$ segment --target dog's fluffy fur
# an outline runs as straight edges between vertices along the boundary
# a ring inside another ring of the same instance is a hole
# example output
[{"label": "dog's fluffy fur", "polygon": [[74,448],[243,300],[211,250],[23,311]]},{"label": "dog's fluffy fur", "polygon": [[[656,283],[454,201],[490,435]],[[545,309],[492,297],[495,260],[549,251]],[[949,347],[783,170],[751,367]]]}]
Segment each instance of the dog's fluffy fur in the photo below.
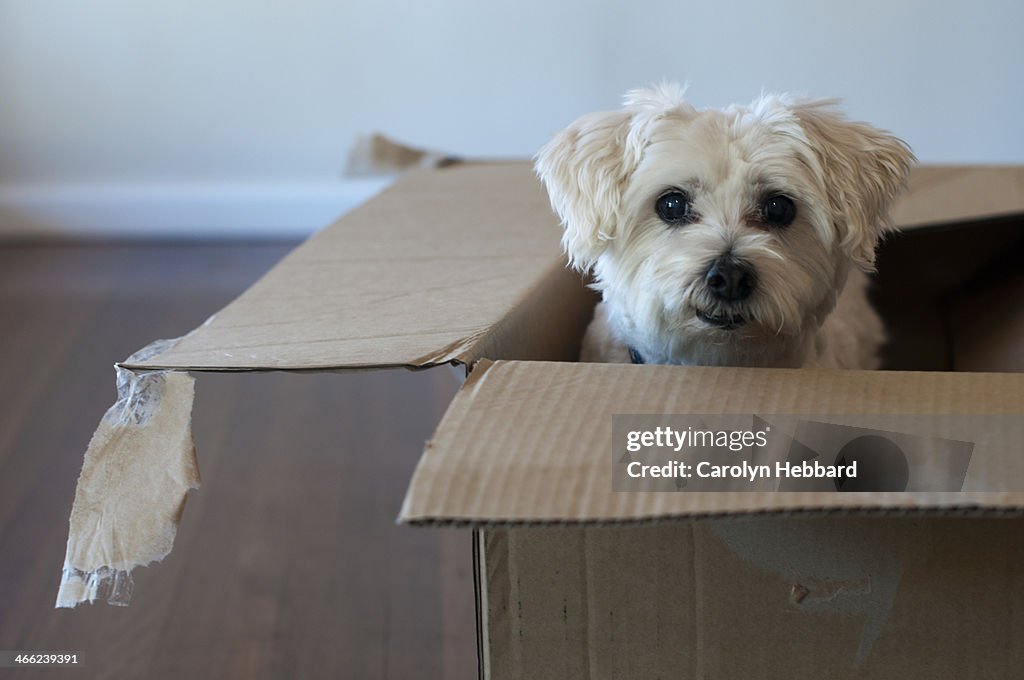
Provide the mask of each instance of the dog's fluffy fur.
[{"label": "dog's fluffy fur", "polygon": [[[628,93],[622,110],[584,115],[548,143],[536,156],[536,169],[564,226],[562,242],[571,266],[594,275],[593,287],[603,295],[584,341],[583,361],[630,362],[629,346],[647,363],[793,367],[874,368],[883,333],[881,322],[866,300],[865,290],[879,238],[890,225],[887,209],[904,182],[915,157],[902,141],[865,123],[849,121],[834,108],[834,100],[811,100],[782,95],[764,95],[750,105],[700,111],[685,101],[680,86],[663,85]],[[723,300],[708,289],[709,267],[722,255],[741,261],[756,274],[756,287],[745,300]],[[690,223],[671,225],[657,216],[655,204],[668,191],[684,191],[694,212]],[[766,197],[782,195],[796,206],[795,220],[783,228],[766,224],[761,207]],[[708,322],[707,317],[743,319],[735,328]]]}]

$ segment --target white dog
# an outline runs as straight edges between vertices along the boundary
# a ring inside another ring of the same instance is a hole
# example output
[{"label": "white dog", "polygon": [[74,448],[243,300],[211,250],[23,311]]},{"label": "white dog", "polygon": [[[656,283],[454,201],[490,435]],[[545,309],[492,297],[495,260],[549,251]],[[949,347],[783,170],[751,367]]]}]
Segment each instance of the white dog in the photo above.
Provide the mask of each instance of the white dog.
[{"label": "white dog", "polygon": [[581,358],[585,361],[785,367],[876,368],[883,324],[867,301],[865,288],[879,238],[890,226],[888,207],[904,182],[915,157],[902,141],[865,123],[851,122],[834,109],[834,100],[806,100],[783,95],[763,96],[747,107],[734,106],[723,110],[698,110],[683,100],[683,87],[664,85],[627,94],[623,110],[584,115],[548,143],[536,156],[536,169],[564,226],[562,243],[572,266],[583,272],[591,271],[602,298],[586,335]]}]

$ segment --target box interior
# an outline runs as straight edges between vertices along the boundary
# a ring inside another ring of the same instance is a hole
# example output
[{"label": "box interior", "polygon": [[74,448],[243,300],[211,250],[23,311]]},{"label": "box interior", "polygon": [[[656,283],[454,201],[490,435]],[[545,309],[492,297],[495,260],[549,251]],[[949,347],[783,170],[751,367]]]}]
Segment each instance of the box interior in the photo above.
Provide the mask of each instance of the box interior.
[{"label": "box interior", "polygon": [[[880,245],[870,295],[886,326],[888,341],[881,351],[883,369],[911,371],[1024,371],[1024,272],[1019,263],[1024,260],[1024,220],[1017,217],[910,229],[890,235]],[[531,298],[531,306],[542,313],[518,315],[517,323],[510,324],[505,351],[496,346],[483,356],[500,360],[575,361],[583,331],[599,297],[579,291],[583,284],[567,276],[547,281]],[[564,334],[574,328],[578,335],[575,342],[566,342]],[[574,319],[574,325],[552,324],[551,319]],[[544,335],[553,336],[546,343],[537,340]]]},{"label": "box interior", "polygon": [[1015,350],[1024,344],[1024,273],[1020,265],[1024,254],[1024,220],[1016,217],[909,230],[888,237],[879,248],[876,280],[872,292],[873,300],[885,323],[890,340],[882,351],[883,369],[935,371],[1024,371],[1024,354]]}]

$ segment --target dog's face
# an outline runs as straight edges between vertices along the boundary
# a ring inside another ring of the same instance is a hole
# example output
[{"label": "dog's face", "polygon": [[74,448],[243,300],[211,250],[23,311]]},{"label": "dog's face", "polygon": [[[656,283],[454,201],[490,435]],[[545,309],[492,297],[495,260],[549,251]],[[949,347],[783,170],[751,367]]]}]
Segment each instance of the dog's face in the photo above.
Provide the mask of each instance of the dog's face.
[{"label": "dog's face", "polygon": [[680,89],[666,86],[629,94],[623,111],[585,115],[540,151],[536,168],[564,225],[563,245],[574,267],[595,272],[595,282],[626,341],[664,359],[678,358],[684,344],[691,351],[755,343],[768,337],[793,336],[820,324],[830,312],[851,264],[870,270],[877,240],[888,224],[887,208],[907,175],[913,156],[903,142],[868,125],[846,121],[827,101],[804,101],[774,96],[761,98],[749,107],[698,111],[683,101]]}]

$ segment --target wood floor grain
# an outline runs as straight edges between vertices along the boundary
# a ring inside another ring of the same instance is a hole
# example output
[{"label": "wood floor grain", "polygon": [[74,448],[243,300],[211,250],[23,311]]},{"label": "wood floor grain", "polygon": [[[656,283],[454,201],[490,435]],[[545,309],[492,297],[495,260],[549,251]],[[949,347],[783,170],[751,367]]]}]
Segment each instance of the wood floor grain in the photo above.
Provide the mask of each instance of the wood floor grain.
[{"label": "wood floor grain", "polygon": [[[135,572],[135,595],[128,609],[99,604],[66,611],[53,609],[75,484],[88,438],[114,396],[113,363],[156,338],[181,336],[220,308],[285,254],[293,243],[208,245],[29,245],[0,247],[0,650],[77,651],[81,658],[80,678],[473,678],[476,668],[469,533],[399,527],[393,523],[418,455],[458,385],[448,369],[322,374],[198,374],[194,429],[203,486],[189,497],[174,551],[164,562]],[[68,668],[0,672],[35,678],[67,678]]]}]

